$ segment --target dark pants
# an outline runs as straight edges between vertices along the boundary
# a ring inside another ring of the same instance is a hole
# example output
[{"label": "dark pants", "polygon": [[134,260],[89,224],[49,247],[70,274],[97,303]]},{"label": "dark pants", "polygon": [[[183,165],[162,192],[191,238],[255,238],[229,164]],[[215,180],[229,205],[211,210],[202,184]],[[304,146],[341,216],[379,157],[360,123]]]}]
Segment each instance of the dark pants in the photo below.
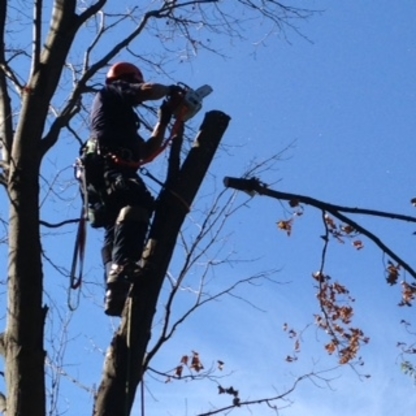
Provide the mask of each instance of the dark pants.
[{"label": "dark pants", "polygon": [[111,264],[123,265],[129,262],[137,262],[141,258],[144,242],[148,229],[149,219],[153,209],[154,200],[141,179],[135,172],[111,169],[105,171],[104,176],[107,192],[105,207],[107,220],[106,220],[103,246],[102,253],[103,261],[107,276]]}]

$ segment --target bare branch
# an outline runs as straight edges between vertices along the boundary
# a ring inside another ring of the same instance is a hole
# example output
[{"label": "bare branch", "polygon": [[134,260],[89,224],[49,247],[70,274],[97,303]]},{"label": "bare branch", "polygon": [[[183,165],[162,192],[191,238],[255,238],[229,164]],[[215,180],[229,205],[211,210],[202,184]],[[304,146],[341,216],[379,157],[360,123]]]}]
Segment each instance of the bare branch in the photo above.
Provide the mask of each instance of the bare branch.
[{"label": "bare branch", "polygon": [[[303,381],[308,379],[319,378],[318,374],[312,372],[297,378],[289,389],[282,393],[271,397],[251,400],[241,400],[237,391],[232,388],[229,389],[234,397],[232,405],[220,408],[206,412],[197,414],[197,416],[212,416],[221,413],[228,412],[233,409],[255,405],[260,405],[265,404],[273,409],[278,410],[274,402],[285,399],[287,397],[296,389],[297,385]],[[220,388],[220,393],[228,393],[224,389]]]},{"label": "bare branch", "polygon": [[112,59],[122,50],[126,47],[142,32],[146,25],[148,20],[153,17],[158,17],[160,14],[160,10],[154,10],[146,13],[137,28],[121,41],[114,46],[107,54],[85,71],[78,82],[66,105],[60,114],[52,124],[48,132],[42,141],[42,154],[46,153],[57,141],[61,130],[77,112],[75,108],[81,95],[86,90],[86,84],[91,77],[100,69],[106,65]]},{"label": "bare branch", "polygon": [[354,228],[358,232],[364,235],[372,241],[379,247],[381,251],[385,253],[405,269],[412,277],[416,279],[416,271],[383,242],[380,238],[356,222],[345,216],[340,212],[347,212],[355,214],[360,214],[415,223],[416,219],[415,217],[394,213],[366,209],[345,207],[324,202],[307,196],[272,190],[255,178],[247,179],[225,177],[224,182],[225,186],[244,191],[253,196],[256,194],[269,196],[276,199],[290,201],[294,201],[312,206],[322,211],[327,211],[340,220]]},{"label": "bare branch", "polygon": [[12,69],[8,62],[2,60],[0,63],[0,72],[4,75],[6,79],[10,80],[13,85],[14,85],[15,89],[20,96],[23,94],[25,86],[24,85],[21,81],[19,81],[18,77]]},{"label": "bare branch", "polygon": [[43,0],[34,0],[34,7],[33,30],[33,40],[32,57],[32,61],[31,76],[38,70],[40,61],[41,46],[42,38],[41,40],[42,32],[42,16]]},{"label": "bare branch", "polygon": [[[146,359],[147,365],[163,344],[170,339],[180,325],[194,312],[207,303],[225,296],[237,297],[234,292],[242,285],[253,285],[264,280],[268,280],[270,275],[276,270],[262,272],[242,279],[214,294],[210,294],[206,289],[208,277],[212,275],[213,268],[219,265],[232,262],[228,254],[223,254],[227,240],[220,236],[231,215],[245,204],[234,207],[235,195],[229,196],[223,204],[222,200],[226,193],[224,189],[216,198],[209,210],[204,217],[202,224],[198,224],[198,232],[189,245],[183,239],[185,254],[183,264],[176,280],[171,276],[172,288],[165,306],[165,315],[163,325],[158,339]],[[171,318],[175,300],[179,291],[185,291],[194,295],[193,305],[171,324]],[[191,269],[202,262],[203,258],[208,258],[200,277],[195,289],[185,286],[184,282]],[[212,250],[214,245],[219,245],[216,254]],[[216,259],[219,253],[223,258]],[[246,299],[239,299],[249,303]]]},{"label": "bare branch", "polygon": [[[5,31],[7,11],[7,2],[5,1],[0,2],[0,134],[2,149],[2,159],[7,163],[9,162],[13,133],[13,127],[11,102],[8,90],[5,67],[6,67],[5,44]],[[7,180],[5,176],[3,180]]]},{"label": "bare branch", "polygon": [[105,20],[104,13],[100,12],[101,13],[97,13],[99,17],[99,27],[97,33],[95,37],[91,43],[86,49],[84,56],[83,67],[83,74],[87,71],[90,66],[90,55],[93,49],[97,44],[104,33],[105,31],[105,24],[104,26]]},{"label": "bare branch", "polygon": [[79,24],[81,25],[94,15],[98,13],[104,6],[107,2],[107,0],[99,0],[94,4],[84,11],[78,18],[80,23]]}]

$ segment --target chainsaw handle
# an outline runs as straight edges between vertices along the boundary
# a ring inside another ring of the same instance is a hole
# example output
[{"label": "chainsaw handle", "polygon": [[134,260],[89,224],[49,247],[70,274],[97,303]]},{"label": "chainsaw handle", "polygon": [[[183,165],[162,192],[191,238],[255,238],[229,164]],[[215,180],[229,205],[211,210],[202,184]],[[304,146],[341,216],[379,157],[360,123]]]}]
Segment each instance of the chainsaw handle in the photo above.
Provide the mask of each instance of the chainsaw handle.
[{"label": "chainsaw handle", "polygon": [[184,93],[185,93],[191,89],[188,85],[182,82],[178,82],[176,85],[182,89]]}]

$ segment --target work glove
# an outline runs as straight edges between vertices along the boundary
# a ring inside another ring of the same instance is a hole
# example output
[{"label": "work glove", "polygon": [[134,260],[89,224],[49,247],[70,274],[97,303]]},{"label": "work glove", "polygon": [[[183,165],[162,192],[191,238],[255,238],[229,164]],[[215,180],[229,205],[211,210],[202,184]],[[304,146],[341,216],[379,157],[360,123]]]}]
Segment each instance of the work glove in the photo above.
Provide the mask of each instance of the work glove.
[{"label": "work glove", "polygon": [[167,100],[173,112],[179,107],[183,101],[184,97],[186,93],[185,89],[181,87],[178,85],[172,85],[170,86],[169,87],[169,92],[167,96]]},{"label": "work glove", "polygon": [[173,111],[172,107],[169,101],[169,100],[164,99],[160,107],[158,112],[159,122],[164,125],[168,125],[171,119]]},{"label": "work glove", "polygon": [[178,85],[171,85],[167,88],[169,88],[168,96],[171,97],[181,96],[182,98],[185,93],[185,90],[181,87]]}]

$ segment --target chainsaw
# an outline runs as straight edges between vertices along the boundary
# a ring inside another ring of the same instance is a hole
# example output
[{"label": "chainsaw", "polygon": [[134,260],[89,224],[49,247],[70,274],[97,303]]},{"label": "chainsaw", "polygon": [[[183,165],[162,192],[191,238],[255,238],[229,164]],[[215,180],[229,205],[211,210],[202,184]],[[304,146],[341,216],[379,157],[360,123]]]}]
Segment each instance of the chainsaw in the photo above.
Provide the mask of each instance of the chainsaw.
[{"label": "chainsaw", "polygon": [[183,100],[176,110],[174,112],[174,116],[177,118],[181,118],[182,121],[186,121],[195,116],[199,112],[202,107],[202,102],[204,98],[213,92],[212,87],[206,84],[202,86],[195,90],[183,83],[179,82],[178,86],[182,88],[184,92]]}]

